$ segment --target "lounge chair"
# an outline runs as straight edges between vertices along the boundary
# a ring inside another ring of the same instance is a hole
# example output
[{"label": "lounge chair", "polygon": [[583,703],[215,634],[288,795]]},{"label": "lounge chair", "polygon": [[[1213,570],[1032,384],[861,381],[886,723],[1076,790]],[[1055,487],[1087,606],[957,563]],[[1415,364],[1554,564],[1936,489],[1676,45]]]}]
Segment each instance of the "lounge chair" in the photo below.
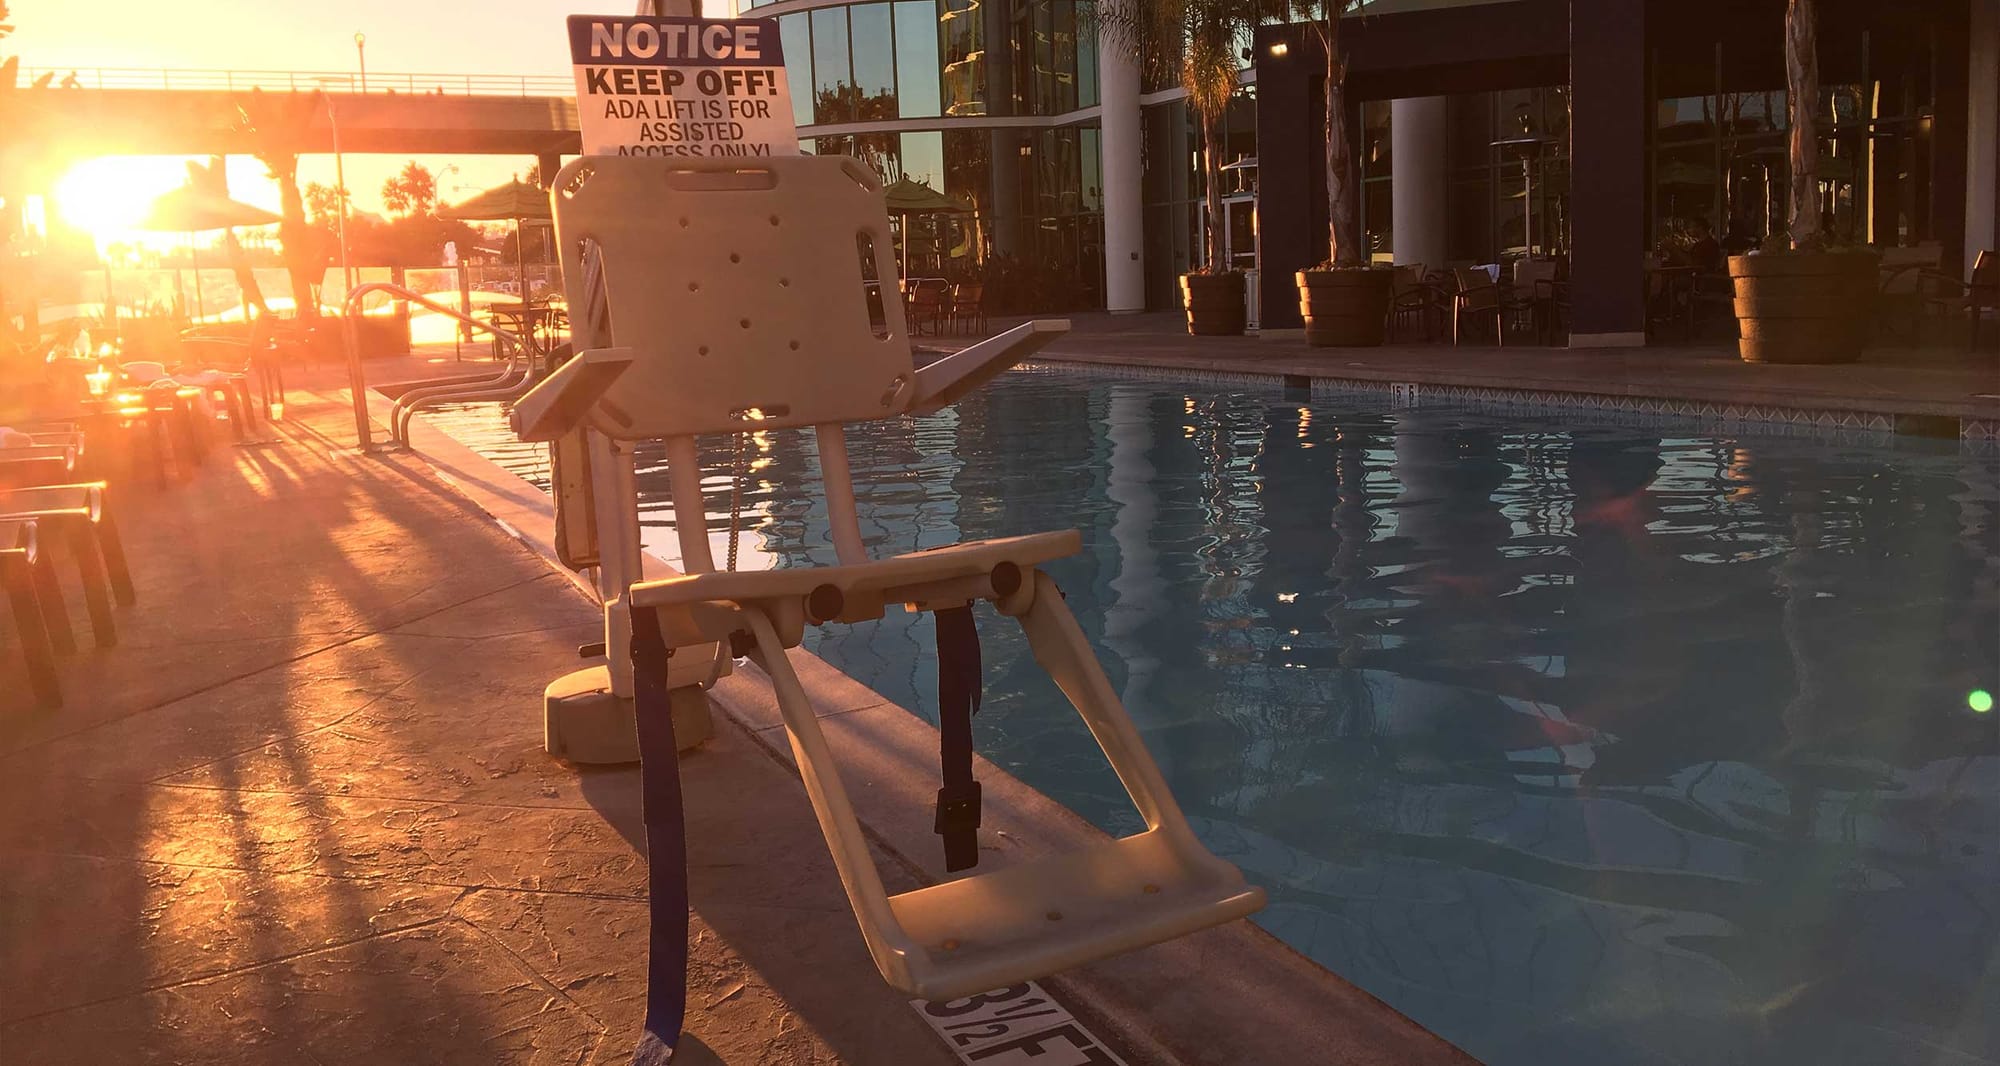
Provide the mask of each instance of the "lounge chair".
[{"label": "lounge chair", "polygon": [[[123,548],[105,505],[106,487],[102,482],[0,490],[0,522],[32,520],[45,538],[63,537],[77,570],[97,647],[115,647],[117,638],[111,603],[132,604],[135,596]],[[44,603],[53,630],[60,610],[63,633],[57,637],[58,645],[67,639],[67,618],[51,568],[38,570]]]},{"label": "lounge chair", "polygon": [[[887,307],[886,337],[870,325],[855,248],[861,243],[882,277],[895,277],[890,229],[878,178],[848,157],[672,160],[586,156],[556,177],[555,218],[572,308],[607,303],[614,332],[577,316],[579,354],[515,404],[512,425],[525,440],[553,440],[581,424],[618,441],[664,439],[685,575],[631,585],[612,605],[629,612],[655,908],[648,1030],[636,1062],[665,1061],[679,1032],[686,929],[678,798],[665,676],[671,651],[726,641],[770,675],[802,777],[870,953],[889,984],[933,1001],[971,995],[1239,918],[1261,907],[1264,894],[1197,841],[1054,583],[1039,565],[1080,551],[1080,535],[1070,530],[959,544],[871,561],[864,553],[848,466],[845,424],[937,412],[1067,331],[1067,322],[1030,322],[921,368],[914,365],[901,306]],[[876,619],[897,602],[937,614],[944,787],[935,819],[951,871],[976,863],[979,789],[971,774],[970,720],[979,685],[971,603],[983,600],[1022,625],[1034,655],[1084,717],[1145,821],[1146,831],[1069,854],[888,896],[815,713],[787,657],[809,624]],[[711,558],[696,448],[697,436],[812,427],[839,565],[746,573],[716,570]],[[602,268],[585,270],[586,248],[595,248]]]},{"label": "lounge chair", "polygon": [[7,597],[16,638],[20,643],[31,690],[37,703],[44,708],[57,708],[63,704],[55,666],[55,651],[44,614],[42,599],[36,590],[35,573],[43,558],[40,554],[37,524],[32,521],[0,521],[0,587]]}]

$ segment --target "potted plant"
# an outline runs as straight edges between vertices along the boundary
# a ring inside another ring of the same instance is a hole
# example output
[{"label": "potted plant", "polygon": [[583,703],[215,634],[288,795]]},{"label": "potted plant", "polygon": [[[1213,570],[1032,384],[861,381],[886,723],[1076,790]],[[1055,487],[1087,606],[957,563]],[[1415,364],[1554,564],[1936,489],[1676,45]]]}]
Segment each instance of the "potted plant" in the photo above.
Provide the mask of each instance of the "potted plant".
[{"label": "potted plant", "polygon": [[1197,335],[1241,335],[1246,325],[1245,275],[1230,268],[1223,241],[1220,160],[1222,150],[1220,124],[1238,81],[1238,41],[1255,27],[1263,14],[1263,0],[1103,0],[1096,9],[1097,25],[1138,58],[1142,68],[1162,72],[1170,68],[1186,91],[1188,103],[1199,120],[1206,205],[1205,266],[1180,277],[1188,332]]},{"label": "potted plant", "polygon": [[1866,332],[1875,290],[1877,258],[1871,251],[1831,249],[1821,231],[1816,125],[1819,90],[1816,48],[1816,0],[1788,0],[1785,21],[1790,170],[1788,237],[1783,242],[1766,241],[1767,250],[1729,258],[1739,329],[1739,357],[1757,363],[1839,363],[1857,360]]},{"label": "potted plant", "polygon": [[1367,260],[1359,223],[1359,187],[1347,124],[1347,108],[1344,95],[1345,57],[1341,51],[1340,20],[1355,0],[1294,0],[1294,10],[1314,28],[1324,51],[1327,90],[1323,130],[1329,211],[1329,258],[1318,266],[1295,274],[1308,343],[1314,346],[1376,346],[1382,343],[1393,287],[1393,271],[1373,269]]}]

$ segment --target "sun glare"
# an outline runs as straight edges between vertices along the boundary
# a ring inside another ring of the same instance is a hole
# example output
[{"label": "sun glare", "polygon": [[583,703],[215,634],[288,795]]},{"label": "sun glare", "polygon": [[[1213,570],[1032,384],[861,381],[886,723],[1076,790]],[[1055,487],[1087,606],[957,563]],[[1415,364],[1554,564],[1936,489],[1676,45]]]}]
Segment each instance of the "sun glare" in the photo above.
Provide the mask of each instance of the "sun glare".
[{"label": "sun glare", "polygon": [[150,237],[154,242],[169,239],[169,234],[144,234],[136,229],[143,221],[153,200],[185,182],[187,171],[182,159],[167,157],[107,157],[79,162],[60,178],[53,187],[54,213],[69,225],[91,234],[100,248],[117,241],[134,242]]}]

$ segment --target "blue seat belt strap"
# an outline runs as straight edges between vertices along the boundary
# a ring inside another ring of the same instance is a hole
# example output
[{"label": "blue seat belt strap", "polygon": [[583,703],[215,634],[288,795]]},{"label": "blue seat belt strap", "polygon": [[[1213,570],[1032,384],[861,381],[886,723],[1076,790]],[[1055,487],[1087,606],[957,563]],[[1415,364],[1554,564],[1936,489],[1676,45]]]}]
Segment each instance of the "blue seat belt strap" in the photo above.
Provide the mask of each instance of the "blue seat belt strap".
[{"label": "blue seat belt strap", "polygon": [[934,611],[938,662],[939,734],[942,786],[938,793],[934,830],[943,838],[948,873],[977,866],[977,830],[981,820],[981,787],[973,775],[972,715],[978,711],[981,700],[981,650],[970,604]]},{"label": "blue seat belt strap", "polygon": [[654,609],[631,609],[635,707],[641,766],[643,815],[646,829],[650,928],[647,999],[643,1033],[632,1059],[632,1066],[664,1066],[671,1061],[684,1023],[688,950],[688,897],[685,828],[677,749],[667,684],[669,653]]}]

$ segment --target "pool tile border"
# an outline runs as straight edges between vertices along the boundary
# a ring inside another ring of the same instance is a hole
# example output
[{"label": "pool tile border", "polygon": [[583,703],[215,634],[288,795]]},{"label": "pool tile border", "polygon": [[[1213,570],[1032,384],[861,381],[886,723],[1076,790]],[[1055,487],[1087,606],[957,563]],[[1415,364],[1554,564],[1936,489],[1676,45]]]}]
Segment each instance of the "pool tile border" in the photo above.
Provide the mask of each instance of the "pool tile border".
[{"label": "pool tile border", "polygon": [[1695,422],[1774,435],[1824,439],[1831,443],[1891,444],[1912,437],[1951,440],[1948,422],[1957,421],[1956,438],[1963,449],[1977,453],[2000,452],[2000,421],[1899,415],[1836,409],[1797,408],[1760,404],[1731,404],[1712,401],[1613,395],[1580,392],[1392,382],[1332,377],[1306,377],[1279,372],[1225,371],[1145,365],[1039,360],[1021,364],[1021,369],[1053,373],[1081,373],[1114,379],[1180,381],[1287,389],[1308,388],[1312,397],[1361,396],[1389,399],[1394,405],[1444,404],[1527,413],[1597,416],[1588,420],[1593,424],[1682,425]]}]

